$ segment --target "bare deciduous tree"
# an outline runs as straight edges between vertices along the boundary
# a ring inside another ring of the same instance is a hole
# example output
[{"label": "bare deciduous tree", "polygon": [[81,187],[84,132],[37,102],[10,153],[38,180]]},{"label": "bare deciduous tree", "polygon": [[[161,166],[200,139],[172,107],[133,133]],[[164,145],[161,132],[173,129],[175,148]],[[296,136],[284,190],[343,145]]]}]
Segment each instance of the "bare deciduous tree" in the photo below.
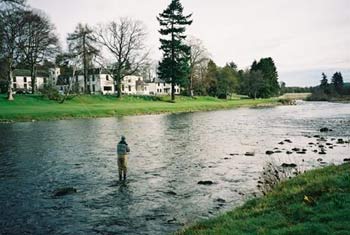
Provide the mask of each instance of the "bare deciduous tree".
[{"label": "bare deciduous tree", "polygon": [[0,57],[5,61],[7,73],[8,89],[8,100],[13,100],[13,74],[19,58],[21,54],[19,50],[19,43],[23,34],[23,26],[24,22],[23,18],[24,14],[23,10],[16,8],[8,8],[0,12],[0,38],[1,36],[0,45]]},{"label": "bare deciduous tree", "polygon": [[191,50],[190,63],[190,81],[188,89],[188,92],[191,97],[194,95],[194,85],[197,81],[195,80],[202,80],[204,75],[203,73],[203,69],[206,68],[210,58],[209,52],[207,50],[204,46],[202,41],[194,37],[190,37],[187,41],[187,45],[190,46]]},{"label": "bare deciduous tree", "polygon": [[105,61],[100,63],[104,65],[105,69],[108,69],[116,84],[117,88],[117,96],[121,98],[121,83],[124,77],[128,75],[133,75],[137,73],[143,65],[147,63],[148,53],[145,46],[146,31],[144,26],[141,22],[132,20],[128,18],[122,18],[117,21],[113,21],[107,24],[99,26],[96,30],[96,39],[108,52],[112,59],[112,63],[108,63]]},{"label": "bare deciduous tree", "polygon": [[36,89],[36,66],[41,63],[46,59],[53,59],[59,50],[58,43],[58,38],[54,32],[54,26],[50,22],[47,16],[43,13],[39,11],[28,11],[25,12],[23,29],[24,34],[20,43],[20,48],[22,52],[23,57],[23,61],[29,68],[31,72],[32,88],[32,93],[35,93]]}]

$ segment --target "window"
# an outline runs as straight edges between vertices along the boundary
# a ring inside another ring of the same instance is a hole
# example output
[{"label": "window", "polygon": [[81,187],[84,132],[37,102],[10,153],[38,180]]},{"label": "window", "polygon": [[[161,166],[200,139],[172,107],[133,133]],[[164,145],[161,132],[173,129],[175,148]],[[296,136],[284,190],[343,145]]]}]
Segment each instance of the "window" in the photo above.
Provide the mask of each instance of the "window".
[{"label": "window", "polygon": [[131,79],[130,80],[129,78],[128,83],[131,83]]},{"label": "window", "polygon": [[162,93],[162,89],[159,89],[159,92]]},{"label": "window", "polygon": [[166,86],[166,83],[164,81],[163,86]]},{"label": "window", "polygon": [[95,76],[92,76],[92,82],[95,82]]},{"label": "window", "polygon": [[131,86],[130,85],[128,86],[129,92],[131,92]]},{"label": "window", "polygon": [[109,75],[106,75],[106,80],[109,81]]},{"label": "window", "polygon": [[92,85],[92,92],[95,92],[95,85]]},{"label": "window", "polygon": [[27,78],[25,76],[23,79],[24,84],[25,83],[27,82]]},{"label": "window", "polygon": [[17,85],[15,84],[13,84],[13,89],[16,89],[17,87]]},{"label": "window", "polygon": [[[110,86],[104,86],[104,91],[112,91],[112,87]],[[107,74],[107,76],[108,76],[108,75]]]},{"label": "window", "polygon": [[78,82],[78,75],[76,75],[76,82]]},{"label": "window", "polygon": [[27,84],[24,84],[24,88],[27,89]]},{"label": "window", "polygon": [[122,91],[126,90],[125,89],[124,85],[122,85]]},{"label": "window", "polygon": [[47,78],[44,78],[44,83],[47,83]]},{"label": "window", "polygon": [[160,86],[160,83],[158,83],[158,86]]},{"label": "window", "polygon": [[15,84],[16,80],[16,77],[13,77],[13,81]]}]

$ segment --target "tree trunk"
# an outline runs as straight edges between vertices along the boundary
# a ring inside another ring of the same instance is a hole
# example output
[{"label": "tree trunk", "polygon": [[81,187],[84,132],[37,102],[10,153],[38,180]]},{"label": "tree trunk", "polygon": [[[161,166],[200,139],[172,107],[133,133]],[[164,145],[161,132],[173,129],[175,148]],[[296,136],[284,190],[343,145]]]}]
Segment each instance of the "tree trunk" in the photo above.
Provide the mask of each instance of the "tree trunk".
[{"label": "tree trunk", "polygon": [[[174,101],[175,99],[175,81],[174,68],[172,68],[171,81],[171,100]],[[175,62],[175,57],[174,40],[175,40],[174,35],[174,27],[173,22],[171,27],[172,29],[171,40],[172,38],[172,47],[171,51],[172,50],[171,54],[172,58],[172,66],[174,66]]]},{"label": "tree trunk", "polygon": [[120,76],[117,76],[117,97],[120,98],[121,98],[121,80]]},{"label": "tree trunk", "polygon": [[86,36],[84,33],[83,40],[83,65],[84,69],[83,67],[84,73],[84,93],[88,93],[87,86],[87,78],[88,74],[87,69],[87,63],[86,59],[87,61],[86,54]]},{"label": "tree trunk", "polygon": [[175,85],[173,81],[171,84],[171,100],[174,101],[175,99]]},{"label": "tree trunk", "polygon": [[193,84],[193,77],[191,74],[190,81],[190,97],[194,97]]},{"label": "tree trunk", "polygon": [[35,66],[34,64],[31,68],[31,76],[32,90],[32,94],[35,94],[36,90],[36,75],[35,70]]},{"label": "tree trunk", "polygon": [[9,101],[13,101],[14,100],[13,95],[13,71],[12,66],[13,65],[9,66],[8,77],[8,94],[7,98]]}]

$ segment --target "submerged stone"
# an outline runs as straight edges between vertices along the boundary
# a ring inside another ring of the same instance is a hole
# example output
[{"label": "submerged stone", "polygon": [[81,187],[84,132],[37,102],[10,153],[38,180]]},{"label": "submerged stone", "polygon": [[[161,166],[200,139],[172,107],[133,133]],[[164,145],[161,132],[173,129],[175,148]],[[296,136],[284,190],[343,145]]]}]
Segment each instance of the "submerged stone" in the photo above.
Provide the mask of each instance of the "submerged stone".
[{"label": "submerged stone", "polygon": [[214,182],[209,180],[205,181],[199,181],[198,184],[201,185],[210,185],[214,184]]},{"label": "submerged stone", "polygon": [[72,194],[77,193],[77,189],[76,189],[72,187],[68,187],[64,188],[56,189],[53,193],[54,196],[64,196]]},{"label": "submerged stone", "polygon": [[221,198],[218,198],[214,201],[221,203],[226,203],[226,200]]},{"label": "submerged stone", "polygon": [[177,194],[177,193],[173,191],[167,191],[166,194],[174,196],[178,195]]},{"label": "submerged stone", "polygon": [[322,129],[321,127],[320,132],[329,132],[334,131],[332,129],[325,127],[323,128]]},{"label": "submerged stone", "polygon": [[245,156],[255,156],[255,153],[253,152],[247,152],[246,151]]},{"label": "submerged stone", "polygon": [[291,164],[285,163],[284,162],[281,166],[285,168],[290,168],[288,167],[293,168],[297,167],[298,166],[294,163],[289,163]]}]

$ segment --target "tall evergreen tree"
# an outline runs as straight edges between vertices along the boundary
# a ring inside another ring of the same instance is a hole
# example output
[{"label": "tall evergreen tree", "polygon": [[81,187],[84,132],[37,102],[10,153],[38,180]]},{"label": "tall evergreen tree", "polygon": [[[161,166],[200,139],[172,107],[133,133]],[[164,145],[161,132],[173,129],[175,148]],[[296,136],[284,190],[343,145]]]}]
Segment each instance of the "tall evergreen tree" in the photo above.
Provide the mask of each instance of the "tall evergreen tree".
[{"label": "tall evergreen tree", "polygon": [[343,89],[344,85],[344,83],[342,75],[340,72],[336,72],[332,77],[332,84],[335,90],[338,94],[342,94]]},{"label": "tall evergreen tree", "polygon": [[92,57],[96,55],[100,52],[95,45],[95,39],[93,36],[93,31],[88,25],[84,25],[79,23],[76,28],[74,32],[68,35],[67,39],[69,47],[70,53],[74,55],[79,58],[82,64],[84,77],[84,92],[87,93],[88,91],[87,83],[88,75],[89,64],[91,64]]},{"label": "tall evergreen tree", "polygon": [[329,88],[328,90],[329,86],[327,77],[325,73],[322,73],[322,79],[320,85],[320,89],[327,94],[328,92],[329,94]]},{"label": "tall evergreen tree", "polygon": [[171,96],[172,100],[175,100],[175,84],[186,85],[190,74],[190,68],[189,64],[191,52],[190,47],[185,44],[186,35],[184,34],[186,30],[186,26],[192,24],[191,15],[183,15],[183,7],[179,0],[173,0],[170,4],[157,18],[160,24],[161,28],[159,32],[164,37],[160,39],[161,45],[160,49],[163,51],[163,59],[159,64],[158,73],[159,77],[164,80],[171,83]]},{"label": "tall evergreen tree", "polygon": [[266,85],[262,90],[261,93],[261,97],[268,97],[275,96],[279,94],[279,89],[280,89],[278,81],[278,74],[277,69],[272,58],[268,57],[269,58],[262,58],[258,63],[254,61],[251,68],[252,71],[261,71],[263,75]]}]

